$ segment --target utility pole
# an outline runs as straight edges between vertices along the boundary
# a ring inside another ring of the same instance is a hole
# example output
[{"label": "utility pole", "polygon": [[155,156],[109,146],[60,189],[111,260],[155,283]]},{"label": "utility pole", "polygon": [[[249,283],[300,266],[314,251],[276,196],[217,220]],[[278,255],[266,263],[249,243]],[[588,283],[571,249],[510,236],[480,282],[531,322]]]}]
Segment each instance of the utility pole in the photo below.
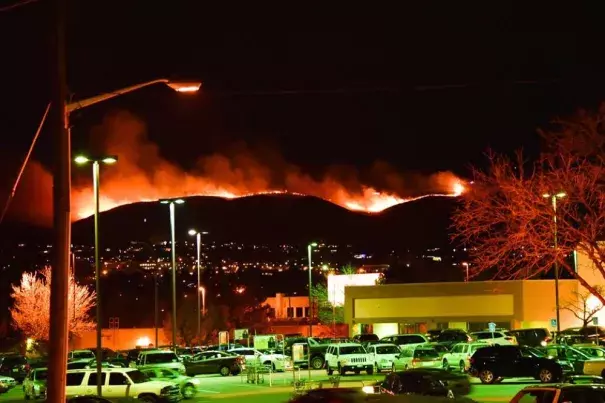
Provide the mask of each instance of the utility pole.
[{"label": "utility pole", "polygon": [[51,9],[49,14],[53,16],[51,36],[53,46],[51,68],[52,75],[50,79],[52,84],[51,107],[51,132],[54,151],[53,172],[53,218],[54,238],[53,247],[54,255],[51,279],[50,311],[53,319],[50,324],[50,329],[47,398],[49,402],[66,402],[65,390],[66,380],[66,360],[68,349],[68,293],[71,234],[70,194],[71,168],[71,156],[69,122],[66,106],[67,97],[65,35],[67,0],[52,0],[49,4]]}]

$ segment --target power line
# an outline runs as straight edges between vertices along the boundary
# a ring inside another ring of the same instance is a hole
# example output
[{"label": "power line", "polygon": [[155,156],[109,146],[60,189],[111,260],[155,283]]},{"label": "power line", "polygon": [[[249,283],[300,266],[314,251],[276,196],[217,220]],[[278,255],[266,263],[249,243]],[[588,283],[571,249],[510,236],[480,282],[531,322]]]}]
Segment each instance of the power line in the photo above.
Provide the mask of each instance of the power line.
[{"label": "power line", "polygon": [[1,7],[0,8],[0,12],[9,11],[13,10],[22,6],[39,1],[40,0],[22,0],[7,6]]}]

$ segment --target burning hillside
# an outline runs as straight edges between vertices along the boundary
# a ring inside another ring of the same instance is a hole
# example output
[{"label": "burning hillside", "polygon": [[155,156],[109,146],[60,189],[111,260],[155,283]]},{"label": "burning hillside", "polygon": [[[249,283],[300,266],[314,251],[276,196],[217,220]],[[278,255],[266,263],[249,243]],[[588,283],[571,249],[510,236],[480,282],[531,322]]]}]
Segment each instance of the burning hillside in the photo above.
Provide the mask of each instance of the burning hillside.
[{"label": "burning hillside", "polygon": [[[315,196],[354,211],[377,213],[395,205],[430,196],[452,197],[461,194],[464,189],[463,182],[452,173],[442,172],[430,176],[400,175],[383,163],[374,164],[368,175],[377,186],[363,184],[356,172],[331,169],[320,180],[303,172],[274,153],[261,159],[258,154],[242,147],[230,154],[217,154],[201,158],[193,169],[186,171],[162,157],[158,146],[147,139],[145,123],[125,111],[109,115],[100,126],[93,130],[93,150],[118,156],[119,160],[117,164],[101,168],[101,210],[106,211],[125,204],[169,198],[195,196],[213,196],[231,199],[259,194],[286,194]],[[90,175],[78,174],[72,190],[72,213],[75,221],[93,214],[93,198]],[[30,184],[24,187],[42,187],[49,189],[50,177],[37,163],[30,170]],[[34,209],[41,215],[50,216],[46,212],[37,205]],[[81,171],[86,167],[73,168]]]}]

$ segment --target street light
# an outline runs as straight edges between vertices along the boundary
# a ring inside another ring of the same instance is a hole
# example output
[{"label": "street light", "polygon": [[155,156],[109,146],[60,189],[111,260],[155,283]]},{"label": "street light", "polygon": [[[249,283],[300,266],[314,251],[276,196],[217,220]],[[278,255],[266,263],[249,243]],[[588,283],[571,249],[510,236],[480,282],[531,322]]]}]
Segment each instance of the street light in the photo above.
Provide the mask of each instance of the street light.
[{"label": "street light", "polygon": [[[197,286],[198,290],[197,295],[197,333],[198,343],[201,333],[200,297],[201,285],[200,262],[201,258],[201,235],[206,235],[209,233],[204,231],[200,232],[192,229],[187,232],[191,236],[196,236],[196,253],[197,275]],[[202,311],[203,313],[205,310],[205,297],[204,299],[204,307]]]},{"label": "street light", "polygon": [[160,200],[160,203],[169,205],[171,234],[171,256],[172,278],[172,342],[174,351],[176,352],[177,345],[176,340],[176,332],[177,328],[176,323],[176,314],[177,310],[176,305],[176,252],[175,229],[175,205],[185,204],[184,199],[167,199],[165,200]]},{"label": "street light", "polygon": [[[317,247],[317,243],[313,242],[313,243],[308,244],[307,248],[308,254],[308,269],[309,307],[309,313],[308,317],[309,323],[309,337],[313,337],[312,331],[313,329],[312,321],[313,319],[313,310],[312,287],[312,248]],[[308,373],[309,381],[311,378],[311,355],[310,346],[309,342],[307,343],[308,347]]]},{"label": "street light", "polygon": [[99,239],[100,187],[100,163],[107,164],[113,164],[117,162],[117,156],[104,156],[95,158],[87,157],[83,155],[79,155],[74,158],[75,163],[81,165],[91,163],[93,170],[93,181],[94,215],[94,257],[95,273],[96,295],[96,364],[97,386],[97,392],[98,396],[102,395],[102,381],[101,377],[102,371],[102,332],[100,276],[100,256]]},{"label": "street light", "polygon": [[554,194],[543,194],[543,198],[551,199],[551,203],[553,208],[553,226],[554,244],[555,258],[554,262],[555,276],[555,302],[556,314],[557,338],[560,332],[560,315],[559,292],[559,269],[557,253],[558,248],[557,221],[557,199],[561,199],[567,196],[565,192],[561,192]]},{"label": "street light", "polygon": [[65,401],[65,385],[66,373],[65,358],[68,352],[67,346],[68,334],[68,295],[71,234],[71,147],[70,116],[72,112],[151,85],[162,83],[181,93],[191,93],[196,86],[198,91],[202,83],[181,83],[165,79],[153,80],[85,99],[69,103],[65,103],[64,64],[60,59],[57,77],[56,96],[53,100],[53,112],[56,119],[55,156],[55,166],[53,172],[53,218],[55,255],[51,281],[51,300],[50,307],[54,317],[50,325],[49,374],[47,396],[48,401],[58,402]]}]

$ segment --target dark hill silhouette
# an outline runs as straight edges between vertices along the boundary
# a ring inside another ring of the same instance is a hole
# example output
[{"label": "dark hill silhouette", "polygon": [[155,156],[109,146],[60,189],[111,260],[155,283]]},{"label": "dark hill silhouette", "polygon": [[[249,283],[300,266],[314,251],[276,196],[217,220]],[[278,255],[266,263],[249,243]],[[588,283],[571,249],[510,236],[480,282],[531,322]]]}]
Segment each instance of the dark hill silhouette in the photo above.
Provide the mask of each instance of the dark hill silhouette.
[{"label": "dark hill silhouette", "polygon": [[[214,240],[235,240],[245,242],[265,242],[304,243],[314,239],[323,239],[341,243],[345,242],[367,246],[393,245],[421,247],[447,243],[447,231],[449,224],[449,216],[455,204],[452,198],[429,198],[393,207],[379,214],[356,213],[320,199],[308,196],[274,195],[260,195],[230,200],[211,197],[188,197],[185,204],[176,206],[176,229],[177,239],[186,239],[188,228],[210,231]],[[101,214],[100,228],[104,245],[122,244],[131,240],[169,240],[169,206],[154,202],[126,205]],[[91,217],[73,224],[73,242],[93,243],[93,221]]]}]

